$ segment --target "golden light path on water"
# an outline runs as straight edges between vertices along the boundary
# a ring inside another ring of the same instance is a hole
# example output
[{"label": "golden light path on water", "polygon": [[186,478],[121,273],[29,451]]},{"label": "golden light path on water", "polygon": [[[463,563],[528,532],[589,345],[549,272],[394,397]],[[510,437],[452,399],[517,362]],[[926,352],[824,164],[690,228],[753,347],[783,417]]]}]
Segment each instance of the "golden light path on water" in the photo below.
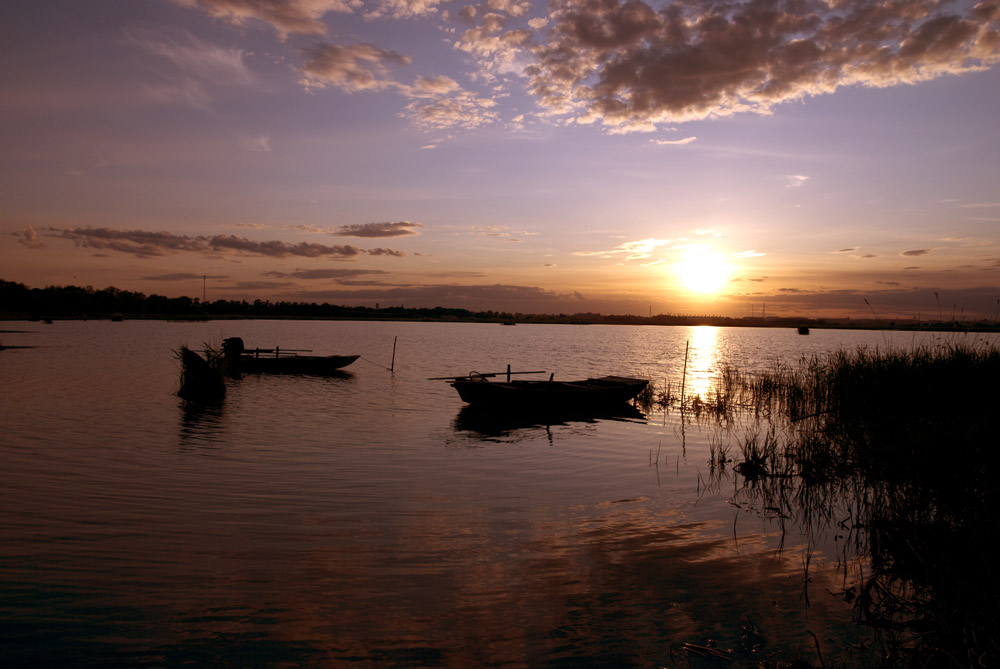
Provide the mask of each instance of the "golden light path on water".
[{"label": "golden light path on water", "polygon": [[691,328],[692,336],[687,345],[687,370],[685,376],[684,396],[692,399],[696,396],[706,399],[712,390],[717,373],[720,361],[718,341],[719,329],[711,326],[701,326]]}]

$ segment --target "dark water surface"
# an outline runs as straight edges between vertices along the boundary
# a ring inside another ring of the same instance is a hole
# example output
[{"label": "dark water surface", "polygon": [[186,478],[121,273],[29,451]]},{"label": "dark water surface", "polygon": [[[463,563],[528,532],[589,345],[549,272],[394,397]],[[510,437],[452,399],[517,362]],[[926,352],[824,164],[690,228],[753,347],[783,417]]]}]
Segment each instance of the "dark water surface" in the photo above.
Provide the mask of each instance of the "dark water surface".
[{"label": "dark water surface", "polygon": [[[581,666],[696,666],[707,661],[682,644],[713,647],[743,666],[769,659],[818,661],[817,643],[827,664],[858,662],[850,606],[835,594],[852,568],[837,564],[836,541],[810,540],[792,524],[785,537],[773,523],[731,505],[734,483],[706,487],[710,447],[721,428],[662,411],[550,425],[487,420],[468,411],[448,384],[427,377],[505,369],[544,369],[563,379],[619,373],[680,385],[686,342],[691,342],[687,393],[707,392],[720,362],[757,370],[841,347],[910,345],[913,335],[853,332],[652,327],[269,321],[186,323],[155,321],[4,323],[0,343],[36,347],[1,351],[0,528],[0,664],[9,665],[142,666],[198,665]],[[214,407],[190,407],[176,397],[179,345],[219,344],[226,336],[241,336],[249,347],[284,347],[364,356],[338,377],[250,376],[231,382],[226,400]],[[398,336],[394,375],[386,371]]]}]

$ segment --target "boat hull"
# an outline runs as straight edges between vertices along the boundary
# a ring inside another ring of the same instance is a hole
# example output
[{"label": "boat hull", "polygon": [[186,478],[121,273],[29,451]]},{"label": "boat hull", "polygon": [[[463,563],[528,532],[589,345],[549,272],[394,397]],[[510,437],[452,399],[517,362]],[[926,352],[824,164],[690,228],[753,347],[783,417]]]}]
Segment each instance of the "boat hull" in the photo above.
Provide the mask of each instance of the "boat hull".
[{"label": "boat hull", "polygon": [[302,374],[320,375],[334,373],[356,361],[360,356],[354,355],[308,356],[258,357],[251,355],[243,355],[234,361],[238,373]]},{"label": "boat hull", "polygon": [[491,382],[484,379],[457,379],[451,384],[458,392],[462,400],[475,406],[517,407],[521,409],[544,410],[606,407],[623,404],[635,398],[648,384],[648,380],[611,376],[569,382],[547,381],[525,381]]}]

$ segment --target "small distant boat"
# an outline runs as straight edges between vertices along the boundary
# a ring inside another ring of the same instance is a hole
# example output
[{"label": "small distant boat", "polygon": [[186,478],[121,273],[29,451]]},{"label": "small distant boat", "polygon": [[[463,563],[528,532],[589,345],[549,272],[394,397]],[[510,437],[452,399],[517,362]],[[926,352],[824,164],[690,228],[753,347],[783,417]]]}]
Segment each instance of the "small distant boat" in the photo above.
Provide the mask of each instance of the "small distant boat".
[{"label": "small distant boat", "polygon": [[224,340],[223,347],[230,374],[235,375],[247,373],[295,374],[326,375],[337,372],[357,360],[360,355],[330,355],[326,356],[300,355],[308,350],[274,348],[270,349],[246,349],[241,338],[234,337]]},{"label": "small distant boat", "polygon": [[809,327],[805,326],[799,326],[797,329],[798,334],[801,335],[809,335],[810,331]]},{"label": "small distant boat", "polygon": [[607,376],[574,381],[554,381],[551,374],[549,380],[510,380],[508,371],[507,381],[490,381],[489,379],[504,373],[482,374],[472,373],[464,377],[438,377],[451,380],[451,384],[458,392],[462,400],[472,405],[523,409],[535,411],[561,409],[592,409],[619,406],[635,398],[648,384],[648,380],[616,376]]}]

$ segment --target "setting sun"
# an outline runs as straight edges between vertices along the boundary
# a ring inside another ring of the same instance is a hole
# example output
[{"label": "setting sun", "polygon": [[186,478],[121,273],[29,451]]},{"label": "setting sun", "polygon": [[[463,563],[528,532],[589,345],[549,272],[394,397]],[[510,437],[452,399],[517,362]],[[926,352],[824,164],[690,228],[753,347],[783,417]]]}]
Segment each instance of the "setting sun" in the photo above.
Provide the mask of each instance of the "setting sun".
[{"label": "setting sun", "polygon": [[674,267],[675,271],[686,288],[694,292],[706,294],[718,292],[727,280],[732,268],[722,255],[704,246],[694,246],[686,249],[681,259]]}]

